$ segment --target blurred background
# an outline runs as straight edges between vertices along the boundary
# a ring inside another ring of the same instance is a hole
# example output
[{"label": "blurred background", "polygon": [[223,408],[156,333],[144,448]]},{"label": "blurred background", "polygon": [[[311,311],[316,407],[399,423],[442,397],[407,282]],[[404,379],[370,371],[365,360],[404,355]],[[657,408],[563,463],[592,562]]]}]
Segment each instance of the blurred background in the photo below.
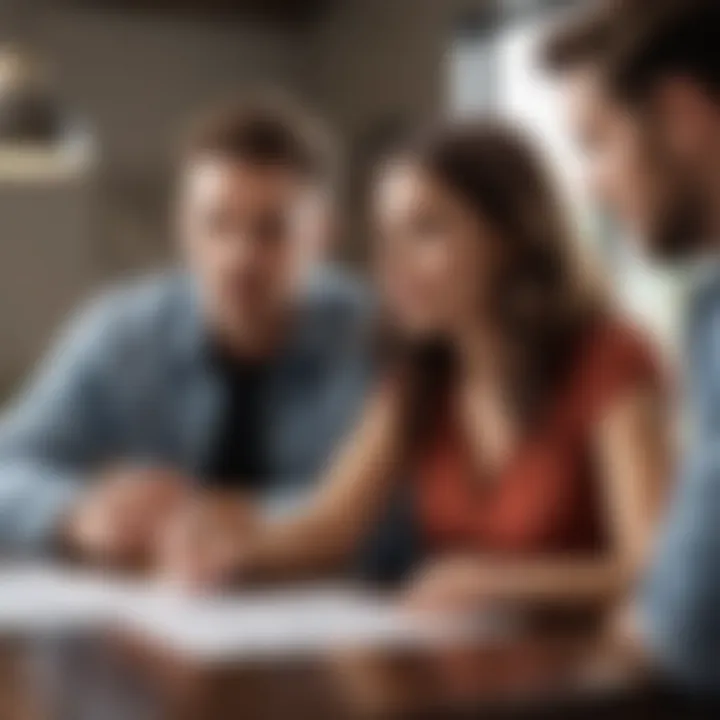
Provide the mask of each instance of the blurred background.
[{"label": "blurred background", "polygon": [[117,0],[0,0],[0,397],[5,397],[40,355],[63,316],[100,283],[172,262],[173,251],[167,216],[172,180],[173,147],[179,128],[209,104],[245,90],[269,86],[284,89],[319,113],[337,133],[346,150],[348,174],[343,192],[348,217],[336,250],[343,259],[360,265],[367,251],[367,225],[363,213],[365,182],[376,146],[386,135],[431,115],[499,111],[519,118],[539,137],[565,180],[578,225],[608,266],[625,302],[646,320],[670,346],[677,332],[684,278],[659,276],[618,250],[614,231],[578,194],[575,163],[549,88],[531,63],[534,42],[551,15],[573,2],[542,0]]}]

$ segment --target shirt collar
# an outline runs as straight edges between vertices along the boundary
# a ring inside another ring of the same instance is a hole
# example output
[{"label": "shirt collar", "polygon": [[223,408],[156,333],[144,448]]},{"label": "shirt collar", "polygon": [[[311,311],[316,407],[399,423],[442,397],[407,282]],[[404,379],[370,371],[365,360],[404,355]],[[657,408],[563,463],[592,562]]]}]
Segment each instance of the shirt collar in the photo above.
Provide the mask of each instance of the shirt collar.
[{"label": "shirt collar", "polygon": [[[328,302],[327,289],[322,279],[322,271],[318,270],[310,276],[298,300],[285,340],[268,363],[302,369],[317,368],[327,360],[329,343],[331,343],[336,325],[332,305]],[[213,353],[206,322],[203,317],[199,289],[195,279],[188,275],[183,280],[183,286],[178,305],[179,326],[174,340],[177,356],[193,363],[207,364]]]}]

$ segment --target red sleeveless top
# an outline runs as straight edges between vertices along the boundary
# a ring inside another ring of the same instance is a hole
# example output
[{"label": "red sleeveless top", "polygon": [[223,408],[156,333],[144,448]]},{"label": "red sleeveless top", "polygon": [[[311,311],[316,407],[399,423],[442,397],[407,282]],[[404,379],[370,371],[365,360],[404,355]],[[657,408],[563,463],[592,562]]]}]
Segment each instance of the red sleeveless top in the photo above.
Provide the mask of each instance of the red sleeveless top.
[{"label": "red sleeveless top", "polygon": [[420,523],[430,549],[437,551],[474,551],[505,555],[533,555],[600,551],[606,542],[598,476],[592,452],[593,431],[605,408],[629,390],[646,385],[659,384],[659,372],[652,353],[634,329],[613,320],[605,320],[594,327],[582,345],[568,379],[543,423],[527,440],[522,442],[498,477],[489,485],[474,481],[470,454],[458,422],[452,416],[446,419],[418,459],[417,486]]}]

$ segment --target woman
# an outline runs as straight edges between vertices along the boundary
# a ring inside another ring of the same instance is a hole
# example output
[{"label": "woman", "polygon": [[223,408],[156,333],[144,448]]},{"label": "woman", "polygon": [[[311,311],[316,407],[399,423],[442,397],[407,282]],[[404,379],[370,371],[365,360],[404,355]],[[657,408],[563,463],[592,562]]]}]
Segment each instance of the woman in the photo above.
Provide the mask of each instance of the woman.
[{"label": "woman", "polygon": [[419,602],[475,603],[486,599],[543,605],[604,603],[616,598],[635,574],[650,538],[659,494],[667,468],[666,445],[658,407],[663,397],[654,359],[636,335],[602,301],[577,257],[544,167],[520,137],[502,126],[470,124],[437,128],[391,158],[383,167],[377,184],[378,276],[392,341],[385,378],[311,508],[298,518],[259,529],[233,560],[234,570],[269,578],[320,570],[347,557],[381,510],[396,482],[408,482],[428,562],[414,585],[413,596]]}]

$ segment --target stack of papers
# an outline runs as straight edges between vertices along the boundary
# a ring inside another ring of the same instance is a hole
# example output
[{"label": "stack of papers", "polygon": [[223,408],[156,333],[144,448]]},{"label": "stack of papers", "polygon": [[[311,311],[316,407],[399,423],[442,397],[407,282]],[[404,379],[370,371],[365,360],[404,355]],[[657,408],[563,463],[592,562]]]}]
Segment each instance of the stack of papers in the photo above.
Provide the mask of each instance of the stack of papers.
[{"label": "stack of papers", "polygon": [[263,592],[242,592],[230,595],[187,595],[177,589],[146,583],[128,583],[103,575],[49,567],[8,567],[0,570],[0,632],[74,631],[109,626],[136,632],[174,651],[205,661],[281,656],[352,647],[407,647],[452,642],[477,636],[481,631],[485,636],[499,633],[500,628],[492,622],[482,629],[474,625],[470,635],[468,624],[460,619],[407,613],[381,597],[355,590],[324,586]]}]

